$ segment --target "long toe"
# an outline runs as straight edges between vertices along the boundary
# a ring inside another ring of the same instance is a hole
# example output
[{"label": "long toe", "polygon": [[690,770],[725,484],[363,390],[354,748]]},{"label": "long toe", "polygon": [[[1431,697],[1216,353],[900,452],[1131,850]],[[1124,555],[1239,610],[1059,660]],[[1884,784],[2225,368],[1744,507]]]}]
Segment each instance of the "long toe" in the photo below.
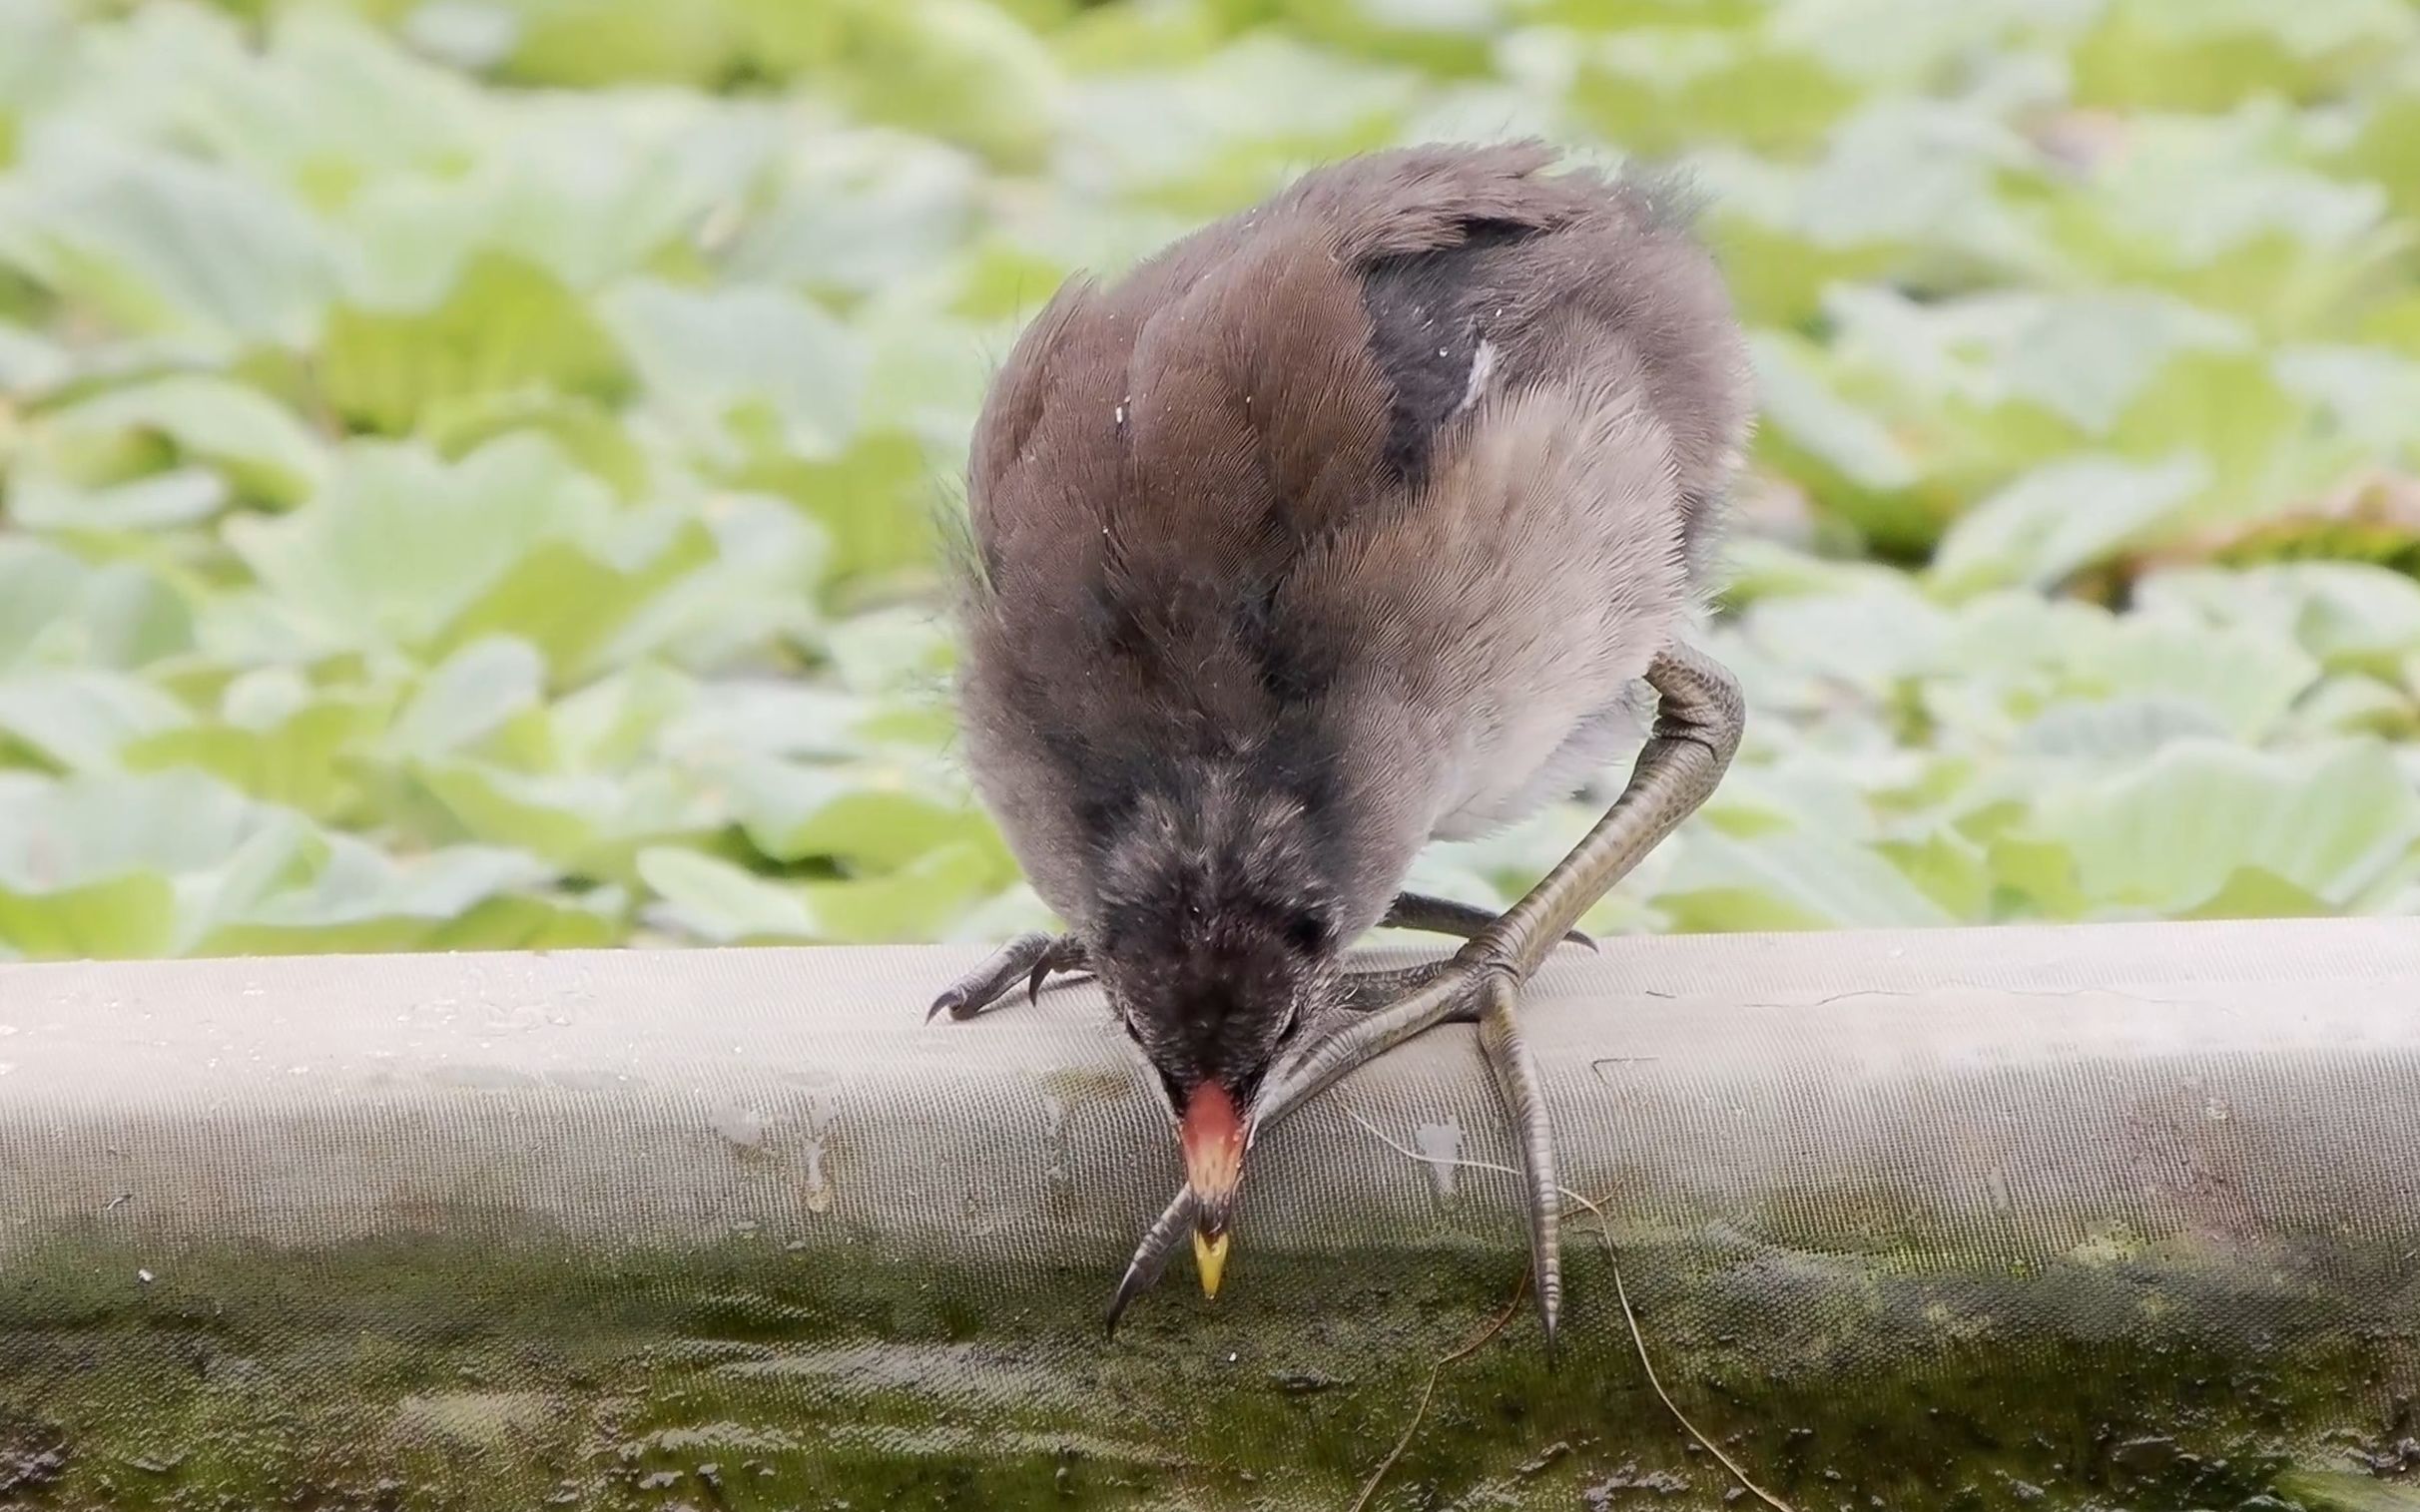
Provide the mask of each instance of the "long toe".
[{"label": "long toe", "polygon": [[1554,1143],[1536,1069],[1517,1020],[1517,987],[1509,973],[1491,973],[1482,998],[1479,1017],[1481,1051],[1494,1077],[1512,1127],[1520,1159],[1536,1302],[1547,1350],[1553,1350],[1562,1293],[1559,1249],[1559,1196]]}]

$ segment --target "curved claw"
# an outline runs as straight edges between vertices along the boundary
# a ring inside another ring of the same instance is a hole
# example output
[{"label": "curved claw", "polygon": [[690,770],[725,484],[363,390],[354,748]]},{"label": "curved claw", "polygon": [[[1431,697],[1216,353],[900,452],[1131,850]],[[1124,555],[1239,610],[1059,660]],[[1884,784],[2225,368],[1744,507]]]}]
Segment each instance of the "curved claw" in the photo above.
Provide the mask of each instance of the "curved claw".
[{"label": "curved claw", "polygon": [[1559,1248],[1559,1197],[1554,1146],[1535,1065],[1515,1018],[1516,988],[1509,975],[1491,975],[1484,990],[1479,1020],[1480,1050],[1496,1081],[1513,1130],[1522,1174],[1535,1296],[1548,1355],[1552,1358],[1562,1292]]},{"label": "curved claw", "polygon": [[1190,1187],[1181,1191],[1142,1238],[1114,1293],[1106,1314],[1106,1330],[1113,1335],[1121,1316],[1133,1299],[1152,1287],[1164,1273],[1194,1219],[1194,1200]]},{"label": "curved claw", "polygon": [[1028,1000],[1029,1004],[1038,1004],[1039,990],[1055,964],[1049,955],[1045,955],[1034,964],[1027,981]]},{"label": "curved claw", "polygon": [[949,1011],[954,1017],[961,1016],[966,1000],[966,994],[961,988],[954,986],[937,995],[925,1013],[925,1022],[929,1023],[943,1011]]}]

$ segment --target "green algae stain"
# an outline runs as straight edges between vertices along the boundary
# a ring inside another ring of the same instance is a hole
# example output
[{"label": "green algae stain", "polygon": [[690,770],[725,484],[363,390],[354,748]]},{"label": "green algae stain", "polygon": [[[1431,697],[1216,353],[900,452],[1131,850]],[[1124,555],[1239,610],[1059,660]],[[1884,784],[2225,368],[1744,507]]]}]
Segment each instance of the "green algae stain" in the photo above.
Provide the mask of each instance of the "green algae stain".
[{"label": "green algae stain", "polygon": [[[240,1248],[137,1254],[122,1241],[69,1237],[0,1269],[0,1505],[54,1509],[663,1509],[1346,1506],[1404,1429],[1433,1364],[1503,1312],[1518,1275],[1503,1252],[1482,1247],[1259,1256],[1218,1304],[1165,1285],[1109,1340],[1097,1321],[1104,1276],[1087,1267],[968,1274],[935,1258],[734,1240],[703,1249],[603,1252],[463,1215],[420,1238],[298,1253]],[[2414,1323],[2382,1323],[2413,1282],[2399,1251],[2270,1256],[2253,1264],[2172,1255],[2028,1267],[1663,1240],[1625,1249],[1625,1277],[1666,1387],[1725,1450],[1799,1508],[2320,1507],[2310,1474],[2343,1475],[2339,1441],[2380,1431],[2420,1378]],[[1722,1507],[1732,1483],[1673,1423],[1640,1372],[1599,1250],[1573,1242],[1566,1345],[1549,1368],[1525,1310],[1489,1346],[1450,1366],[1376,1506]]]}]

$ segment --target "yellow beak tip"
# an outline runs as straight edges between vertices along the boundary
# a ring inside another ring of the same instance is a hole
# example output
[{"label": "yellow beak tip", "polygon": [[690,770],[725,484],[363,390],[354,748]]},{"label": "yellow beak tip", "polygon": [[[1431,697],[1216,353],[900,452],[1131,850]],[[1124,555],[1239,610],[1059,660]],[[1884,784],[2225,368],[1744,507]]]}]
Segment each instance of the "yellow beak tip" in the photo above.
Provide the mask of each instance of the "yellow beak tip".
[{"label": "yellow beak tip", "polygon": [[1207,1239],[1196,1230],[1192,1238],[1194,1253],[1205,1297],[1215,1299],[1220,1286],[1229,1248],[1229,1237],[1223,1233],[1215,1239]]}]

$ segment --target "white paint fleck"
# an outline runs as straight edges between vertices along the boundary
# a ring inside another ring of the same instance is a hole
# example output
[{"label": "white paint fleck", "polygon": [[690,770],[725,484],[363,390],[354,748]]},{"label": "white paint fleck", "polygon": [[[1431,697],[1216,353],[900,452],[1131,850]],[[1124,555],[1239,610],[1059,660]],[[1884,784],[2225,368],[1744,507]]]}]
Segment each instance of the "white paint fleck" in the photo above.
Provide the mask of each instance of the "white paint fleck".
[{"label": "white paint fleck", "polygon": [[807,1211],[816,1214],[830,1213],[834,1204],[835,1195],[832,1183],[825,1169],[826,1148],[822,1138],[814,1138],[805,1142],[802,1149],[804,1168],[800,1181],[801,1199]]},{"label": "white paint fleck", "polygon": [[1428,1164],[1432,1181],[1441,1199],[1450,1199],[1454,1196],[1464,1134],[1457,1123],[1448,1122],[1421,1125],[1415,1130],[1412,1143],[1415,1149]]},{"label": "white paint fleck", "polygon": [[766,1141],[765,1121],[752,1109],[733,1103],[718,1106],[710,1116],[710,1123],[715,1132],[735,1146],[744,1149],[760,1149]]},{"label": "white paint fleck", "polygon": [[138,1270],[137,1274],[139,1282],[147,1285],[153,1283],[156,1277],[152,1271],[146,1268]]}]

